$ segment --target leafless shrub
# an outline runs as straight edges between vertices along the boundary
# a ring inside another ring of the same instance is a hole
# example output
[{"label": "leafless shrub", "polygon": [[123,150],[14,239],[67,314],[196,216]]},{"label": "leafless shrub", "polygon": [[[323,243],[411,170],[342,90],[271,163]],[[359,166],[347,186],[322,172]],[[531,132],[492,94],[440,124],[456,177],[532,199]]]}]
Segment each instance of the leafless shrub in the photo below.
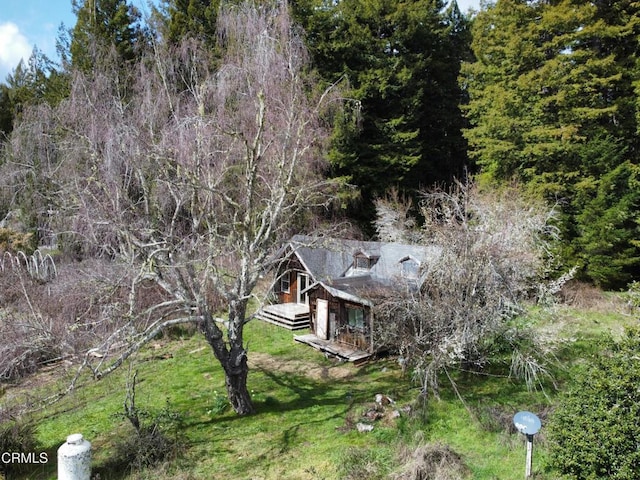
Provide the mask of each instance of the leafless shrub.
[{"label": "leafless shrub", "polygon": [[57,269],[53,257],[49,254],[43,255],[41,251],[36,249],[33,254],[27,255],[21,250],[14,253],[5,250],[0,256],[0,274],[18,269],[24,269],[32,279],[42,282],[47,282],[53,280],[57,275]]},{"label": "leafless shrub", "polygon": [[0,285],[4,287],[1,296],[4,307],[0,312],[0,335],[3,339],[0,349],[0,380],[13,379],[34,371],[41,365],[60,357],[62,345],[58,342],[60,331],[51,319],[42,314],[33,295],[45,281],[50,281],[54,278],[56,270],[52,260],[49,256],[45,261],[38,253],[30,257],[19,251],[16,255],[5,253],[0,260]]},{"label": "leafless shrub", "polygon": [[376,218],[374,223],[379,241],[390,242],[395,242],[408,244],[417,242],[419,236],[415,230],[416,224],[416,219],[412,217],[413,202],[410,199],[401,197],[398,191],[393,189],[385,199],[379,199],[375,201],[376,211]]},{"label": "leafless shrub", "polygon": [[[0,297],[4,305],[0,312],[0,331],[3,341],[0,345],[0,379],[14,379],[35,371],[43,365],[61,360],[81,361],[91,348],[113,338],[111,345],[115,343],[114,332],[122,332],[132,322],[128,314],[131,309],[136,312],[147,307],[142,301],[151,302],[157,300],[152,290],[130,306],[129,290],[131,279],[122,265],[108,261],[95,260],[79,263],[63,263],[56,268],[56,277],[45,283],[30,275],[26,268],[13,268],[0,272]],[[145,317],[136,317],[137,322],[146,322],[150,320]]]},{"label": "leafless shrub", "polygon": [[0,347],[0,380],[14,379],[35,371],[39,367],[60,357],[61,349],[53,330],[53,325],[38,315],[31,315],[24,317],[9,314],[2,317],[0,328],[0,334],[5,340]]},{"label": "leafless shrub", "polygon": [[[535,295],[540,274],[546,267],[547,240],[557,232],[547,224],[553,213],[540,204],[523,198],[513,189],[507,189],[500,194],[480,192],[475,185],[458,184],[456,189],[449,191],[438,190],[425,194],[421,209],[421,229],[404,236],[417,238],[420,243],[437,247],[441,253],[422,266],[418,288],[404,295],[396,295],[379,298],[376,303],[376,317],[382,319],[376,338],[385,340],[400,353],[403,364],[422,386],[423,395],[431,391],[437,395],[439,375],[454,367],[474,371],[483,369],[490,359],[491,346],[496,338],[509,333],[512,320],[523,311],[523,301]],[[523,374],[530,385],[539,383],[540,377],[548,373],[538,360],[542,357],[521,353],[514,356],[513,374]],[[521,339],[512,335],[508,342]]]},{"label": "leafless shrub", "polygon": [[[158,413],[152,413],[139,407],[136,402],[137,369],[132,373],[130,369],[125,392],[124,411],[122,416],[127,419],[134,430],[134,434],[125,436],[116,444],[115,453],[111,462],[127,465],[133,471],[140,471],[160,464],[167,461],[176,460],[181,444],[177,431],[181,430],[181,416],[170,409],[168,405]],[[174,435],[169,431],[174,430]]]},{"label": "leafless shrub", "polygon": [[399,472],[392,475],[391,478],[395,480],[459,480],[470,477],[470,472],[464,463],[461,456],[450,448],[449,446],[437,443],[433,444],[426,443],[415,447],[403,447],[399,455],[399,461],[402,466]]},{"label": "leafless shrub", "polygon": [[618,299],[608,295],[600,289],[592,285],[577,281],[570,281],[562,287],[559,293],[560,300],[566,305],[580,309],[587,309],[602,312],[609,312],[612,310],[623,308],[622,302]]}]

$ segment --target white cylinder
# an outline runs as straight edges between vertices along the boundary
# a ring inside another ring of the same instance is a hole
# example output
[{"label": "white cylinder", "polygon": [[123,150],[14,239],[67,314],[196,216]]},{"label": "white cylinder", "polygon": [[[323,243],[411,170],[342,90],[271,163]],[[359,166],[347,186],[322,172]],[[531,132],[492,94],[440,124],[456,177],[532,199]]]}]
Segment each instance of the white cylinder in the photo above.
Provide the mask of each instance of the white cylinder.
[{"label": "white cylinder", "polygon": [[91,444],[83,438],[82,434],[77,433],[68,436],[66,442],[59,448],[57,453],[58,465],[58,480],[90,480],[91,468]]}]

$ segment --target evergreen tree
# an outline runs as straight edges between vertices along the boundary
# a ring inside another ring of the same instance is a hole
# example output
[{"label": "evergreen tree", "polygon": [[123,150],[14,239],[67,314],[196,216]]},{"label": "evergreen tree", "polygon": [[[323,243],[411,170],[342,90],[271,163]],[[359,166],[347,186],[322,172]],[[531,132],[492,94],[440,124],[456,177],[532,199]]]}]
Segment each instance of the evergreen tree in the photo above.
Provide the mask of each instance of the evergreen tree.
[{"label": "evergreen tree", "polygon": [[128,64],[134,60],[145,42],[145,34],[140,22],[141,18],[140,12],[125,0],[73,0],[73,10],[77,17],[77,22],[71,33],[70,50],[72,65],[84,72],[89,72],[101,65],[101,58],[108,54],[111,48],[115,50],[119,63]]},{"label": "evergreen tree", "polygon": [[605,288],[623,289],[634,279],[640,278],[640,166],[626,161],[602,177],[596,187],[594,196],[586,204],[577,219],[581,229],[580,244],[581,259],[589,276],[597,284]]},{"label": "evergreen tree", "polygon": [[520,76],[525,72],[531,72],[542,66],[543,60],[535,47],[538,42],[536,33],[532,28],[538,13],[523,0],[502,0],[478,14],[472,26],[472,47],[476,61],[463,64],[462,70],[463,78],[470,100],[465,110],[472,127],[465,132],[470,148],[470,154],[488,177],[501,180],[508,179],[517,173],[522,165],[526,133],[531,129],[530,123],[535,117],[531,113],[531,103],[532,85]]},{"label": "evergreen tree", "polygon": [[66,75],[58,70],[55,64],[42,52],[35,47],[27,62],[21,61],[13,71],[7,77],[5,85],[1,85],[0,92],[0,132],[7,136],[12,130],[14,124],[20,120],[23,110],[28,107],[42,103],[47,103],[51,105],[57,105],[68,93],[68,83]]},{"label": "evergreen tree", "polygon": [[457,81],[461,57],[466,48],[466,21],[455,5],[445,13],[443,1],[437,0],[342,0],[334,3],[321,0],[301,0],[294,3],[295,14],[304,27],[315,64],[326,81],[332,82],[345,77],[351,86],[351,97],[357,100],[361,108],[358,116],[352,111],[345,114],[336,131],[331,158],[335,176],[349,176],[362,193],[362,204],[358,206],[357,214],[361,220],[371,220],[373,213],[372,197],[380,196],[392,186],[411,191],[458,175],[463,170],[465,146],[461,134],[462,118],[457,109],[462,97]]},{"label": "evergreen tree", "polygon": [[211,47],[216,44],[216,24],[218,11],[220,3],[219,0],[163,0],[162,7],[159,13],[163,20],[166,39],[172,43],[177,44],[185,37],[194,37],[204,42]]},{"label": "evergreen tree", "polygon": [[[567,260],[581,263],[587,276],[603,285],[618,285],[629,275],[621,272],[635,262],[633,250],[588,239],[593,223],[586,211],[615,209],[624,194],[622,189],[615,190],[622,197],[608,199],[605,206],[598,198],[599,187],[613,180],[606,180],[622,163],[638,164],[638,146],[634,88],[636,83],[635,56],[638,45],[638,3],[629,2],[583,2],[572,0],[532,3],[522,0],[501,0],[478,15],[473,28],[473,48],[476,60],[463,66],[463,77],[468,87],[470,101],[466,109],[471,126],[466,132],[472,155],[481,167],[484,175],[492,180],[509,181],[515,176],[540,194],[565,206],[562,227],[570,244],[564,251]],[[630,255],[626,260],[618,258],[624,269],[591,269],[585,254],[585,246],[597,244],[598,257]]]},{"label": "evergreen tree", "polygon": [[13,129],[13,106],[11,100],[9,88],[5,84],[0,84],[0,144],[2,144],[6,137]]},{"label": "evergreen tree", "polygon": [[470,58],[470,45],[471,39],[468,19],[460,11],[457,4],[454,0],[443,14],[441,37],[429,52],[431,65],[427,67],[428,82],[424,89],[424,98],[421,105],[422,115],[421,137],[422,161],[409,175],[410,181],[406,184],[413,189],[424,188],[433,184],[449,183],[454,178],[463,178],[467,172],[475,170],[467,156],[467,144],[462,135],[462,130],[467,124],[462,114],[461,107],[466,101],[466,95],[458,82],[462,61]]}]

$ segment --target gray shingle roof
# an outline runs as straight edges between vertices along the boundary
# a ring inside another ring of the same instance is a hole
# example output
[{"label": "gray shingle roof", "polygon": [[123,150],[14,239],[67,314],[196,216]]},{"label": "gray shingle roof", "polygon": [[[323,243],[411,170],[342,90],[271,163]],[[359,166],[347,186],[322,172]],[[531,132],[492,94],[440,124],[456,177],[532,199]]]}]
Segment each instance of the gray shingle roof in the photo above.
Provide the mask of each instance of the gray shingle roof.
[{"label": "gray shingle roof", "polygon": [[[289,245],[316,282],[320,282],[346,292],[355,292],[368,287],[393,286],[397,285],[399,280],[406,278],[403,274],[403,262],[410,259],[420,265],[427,263],[438,256],[442,250],[438,247],[379,242],[372,242],[319,237],[313,237],[297,235],[292,238]],[[367,269],[356,269],[354,263],[354,257],[357,253],[371,259],[371,267]]]}]

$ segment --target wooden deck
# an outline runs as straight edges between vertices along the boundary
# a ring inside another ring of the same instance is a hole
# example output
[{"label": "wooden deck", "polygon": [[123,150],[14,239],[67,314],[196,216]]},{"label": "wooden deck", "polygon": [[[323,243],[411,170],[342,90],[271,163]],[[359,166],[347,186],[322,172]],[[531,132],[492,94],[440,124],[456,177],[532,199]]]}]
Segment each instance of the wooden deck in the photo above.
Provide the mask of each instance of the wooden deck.
[{"label": "wooden deck", "polygon": [[264,307],[256,314],[256,318],[292,330],[299,330],[309,328],[310,324],[309,319],[309,306],[304,304],[291,303],[278,304],[268,305]]},{"label": "wooden deck", "polygon": [[352,362],[357,365],[366,362],[372,355],[371,353],[364,351],[355,349],[348,346],[327,340],[320,339],[320,338],[313,334],[293,336],[295,341],[306,344],[321,351],[326,354],[339,358],[343,360]]}]

